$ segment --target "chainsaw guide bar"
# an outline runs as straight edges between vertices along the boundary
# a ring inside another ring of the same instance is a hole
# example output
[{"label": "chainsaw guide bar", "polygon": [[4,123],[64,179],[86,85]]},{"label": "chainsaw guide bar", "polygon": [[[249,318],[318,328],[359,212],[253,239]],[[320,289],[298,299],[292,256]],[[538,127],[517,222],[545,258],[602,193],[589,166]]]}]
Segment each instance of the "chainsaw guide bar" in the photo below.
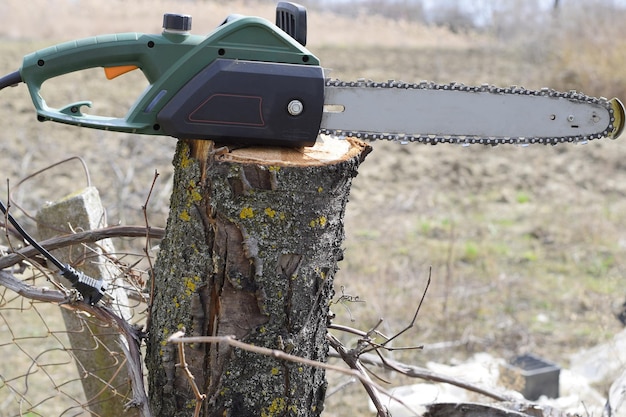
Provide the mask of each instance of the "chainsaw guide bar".
[{"label": "chainsaw guide bar", "polygon": [[428,144],[448,143],[465,145],[474,144],[496,145],[501,144],[516,144],[520,145],[537,144],[580,143],[604,137],[616,138],[624,128],[624,107],[618,99],[595,98],[573,91],[562,93],[551,89],[531,90],[516,86],[503,88],[487,85],[472,87],[457,83],[440,84],[424,81],[417,83],[408,83],[400,81],[377,82],[360,80],[352,83],[328,78],[326,82],[325,107],[320,133],[342,137],[353,137],[371,140],[390,140],[404,143],[413,142]]}]

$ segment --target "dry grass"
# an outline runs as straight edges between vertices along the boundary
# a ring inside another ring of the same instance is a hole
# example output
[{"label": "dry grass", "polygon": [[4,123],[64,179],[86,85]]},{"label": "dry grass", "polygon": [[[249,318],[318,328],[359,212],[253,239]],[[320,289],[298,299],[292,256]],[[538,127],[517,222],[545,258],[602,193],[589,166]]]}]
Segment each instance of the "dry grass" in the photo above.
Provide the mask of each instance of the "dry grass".
[{"label": "dry grass", "polygon": [[[624,257],[626,250],[626,183],[622,177],[626,152],[621,142],[602,141],[584,146],[510,148],[400,146],[378,142],[355,180],[346,218],[346,254],[336,285],[367,302],[334,307],[339,322],[366,328],[384,316],[386,333],[397,331],[408,321],[423,290],[431,265],[433,282],[417,325],[398,344],[432,344],[443,341],[464,341],[456,348],[406,352],[395,357],[416,363],[462,359],[479,350],[506,357],[529,349],[567,367],[570,353],[605,340],[621,329],[613,314],[624,300]],[[585,11],[561,16],[552,29],[531,27],[510,36],[483,34],[461,35],[404,22],[390,24],[381,18],[361,16],[357,21],[320,12],[310,14],[309,47],[338,78],[357,78],[450,81],[582,90],[587,94],[626,97],[625,29],[620,24],[623,14]],[[141,211],[155,168],[162,174],[150,209],[153,224],[165,225],[174,141],[169,138],[138,137],[36,122],[25,88],[2,91],[0,150],[1,175],[15,182],[26,174],[75,153],[87,159],[94,181],[109,209],[109,222],[142,223]],[[231,11],[273,18],[273,3],[232,2],[225,6],[209,2],[138,1],[82,2],[79,8],[70,0],[20,2],[9,0],[0,5],[0,74],[17,69],[22,55],[55,42],[103,33],[133,31],[158,32],[164,10],[193,13],[195,34],[209,32]],[[103,112],[114,111],[133,99],[139,80],[122,77],[111,84],[95,72],[76,75],[69,88],[48,91],[56,100],[93,99]],[[25,184],[16,195],[28,210],[33,211],[46,200],[58,198],[84,181],[77,167],[67,166]],[[326,416],[365,414],[367,407],[359,390],[355,387],[330,399]],[[3,183],[0,195],[7,194]]]}]

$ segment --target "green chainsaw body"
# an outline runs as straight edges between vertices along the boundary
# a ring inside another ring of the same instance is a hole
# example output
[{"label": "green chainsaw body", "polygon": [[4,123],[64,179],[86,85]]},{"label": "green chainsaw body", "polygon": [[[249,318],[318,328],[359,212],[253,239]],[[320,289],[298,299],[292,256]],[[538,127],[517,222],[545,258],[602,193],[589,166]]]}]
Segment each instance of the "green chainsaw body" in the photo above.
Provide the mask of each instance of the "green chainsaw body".
[{"label": "green chainsaw body", "polygon": [[[207,36],[192,35],[187,32],[166,30],[160,35],[133,33],[103,35],[64,43],[38,51],[24,57],[20,75],[27,85],[40,121],[50,120],[73,125],[115,131],[193,139],[211,139],[224,142],[273,144],[293,146],[312,145],[317,137],[323,111],[324,75],[318,59],[281,29],[263,18],[237,16],[228,19]],[[139,67],[150,84],[123,118],[90,115],[82,112],[82,106],[91,107],[91,101],[82,101],[59,108],[50,108],[40,94],[42,84],[48,79],[72,72],[95,67],[113,68],[126,66]],[[288,106],[294,99],[300,103],[299,113],[289,112]]]},{"label": "green chainsaw body", "polygon": [[[279,2],[276,9],[276,25],[262,18],[232,15],[206,36],[190,35],[191,16],[166,13],[163,23],[164,31],[159,35],[128,33],[99,36],[68,42],[27,55],[20,70],[0,78],[0,89],[24,81],[27,85],[40,121],[49,120],[84,127],[141,134],[170,136],[183,139],[210,139],[222,144],[269,145],[297,147],[314,145],[319,133],[337,136],[392,140],[401,142],[511,144],[583,142],[604,137],[617,138],[626,124],[625,109],[618,99],[593,98],[574,91],[563,93],[547,88],[534,91],[515,86],[504,88],[486,85],[472,87],[457,83],[440,84],[423,81],[419,83],[327,80],[318,59],[306,49],[306,8],[295,3]],[[83,107],[91,107],[91,101],[81,101],[56,108],[49,107],[41,95],[42,84],[47,80],[67,73],[102,66],[109,80],[138,67],[150,84],[122,118],[83,113]]]}]

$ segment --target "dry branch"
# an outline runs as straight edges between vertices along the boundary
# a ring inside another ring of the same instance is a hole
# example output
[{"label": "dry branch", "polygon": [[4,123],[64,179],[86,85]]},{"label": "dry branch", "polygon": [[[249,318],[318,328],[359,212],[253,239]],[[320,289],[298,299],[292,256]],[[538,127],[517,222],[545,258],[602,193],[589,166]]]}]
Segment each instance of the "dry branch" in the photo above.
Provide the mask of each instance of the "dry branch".
[{"label": "dry branch", "polygon": [[[399,399],[369,378],[362,369],[347,369],[343,367],[313,360],[290,354],[280,350],[267,348],[246,343],[238,340],[233,336],[202,336],[188,337],[182,336],[183,332],[177,332],[168,338],[166,342],[177,344],[208,343],[219,343],[226,344],[231,347],[282,360],[306,365],[331,371],[339,372],[356,378],[363,383],[366,387],[380,392],[388,396],[401,404],[417,416],[419,414]],[[385,411],[384,415],[379,413],[379,416],[384,417],[389,416]]]},{"label": "dry branch", "polygon": [[[39,242],[41,246],[48,250],[52,250],[82,243],[93,243],[107,238],[124,237],[147,237],[161,239],[164,234],[164,229],[156,227],[132,226],[112,226],[95,230],[84,231],[52,238]],[[30,246],[28,246],[14,252],[0,257],[0,269],[4,269],[12,266],[20,262],[25,259],[31,259],[40,255],[36,249]]]},{"label": "dry branch", "polygon": [[149,406],[149,402],[145,388],[140,347],[143,336],[140,331],[110,309],[110,308],[98,305],[92,306],[85,303],[79,303],[80,307],[106,323],[113,325],[126,340],[126,346],[121,345],[126,357],[128,363],[127,367],[132,388],[133,398],[126,405],[127,408],[136,407],[143,417],[151,417],[152,415]]},{"label": "dry branch", "polygon": [[99,305],[93,306],[81,301],[73,301],[69,295],[57,290],[36,287],[23,282],[10,273],[0,270],[0,285],[5,287],[30,300],[45,302],[56,303],[69,310],[86,312],[116,329],[126,339],[126,344],[121,345],[128,364],[127,368],[132,386],[133,397],[126,407],[137,407],[143,417],[152,417],[149,407],[149,403],[144,384],[140,346],[143,336],[139,330],[135,328],[108,307]]},{"label": "dry branch", "polygon": [[346,349],[337,338],[336,338],[330,334],[327,336],[331,346],[336,350],[343,361],[351,368],[363,376],[360,380],[363,386],[374,405],[377,410],[378,417],[390,417],[390,413],[383,404],[381,399],[371,380],[367,375],[366,371],[359,359],[360,353],[355,351],[355,349]]},{"label": "dry branch", "polygon": [[68,303],[70,299],[68,295],[58,290],[54,290],[47,288],[42,288],[31,286],[16,278],[13,274],[0,270],[0,285],[1,285],[30,300],[55,303]]}]

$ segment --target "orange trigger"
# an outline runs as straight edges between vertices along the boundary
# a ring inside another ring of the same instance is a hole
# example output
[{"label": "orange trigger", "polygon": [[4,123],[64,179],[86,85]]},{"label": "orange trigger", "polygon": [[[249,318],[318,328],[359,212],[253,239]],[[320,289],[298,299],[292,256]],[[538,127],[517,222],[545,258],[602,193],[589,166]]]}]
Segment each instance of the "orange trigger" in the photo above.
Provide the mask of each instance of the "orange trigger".
[{"label": "orange trigger", "polygon": [[106,77],[106,78],[110,80],[133,70],[138,69],[138,67],[134,65],[122,65],[124,66],[106,67],[104,69]]}]

